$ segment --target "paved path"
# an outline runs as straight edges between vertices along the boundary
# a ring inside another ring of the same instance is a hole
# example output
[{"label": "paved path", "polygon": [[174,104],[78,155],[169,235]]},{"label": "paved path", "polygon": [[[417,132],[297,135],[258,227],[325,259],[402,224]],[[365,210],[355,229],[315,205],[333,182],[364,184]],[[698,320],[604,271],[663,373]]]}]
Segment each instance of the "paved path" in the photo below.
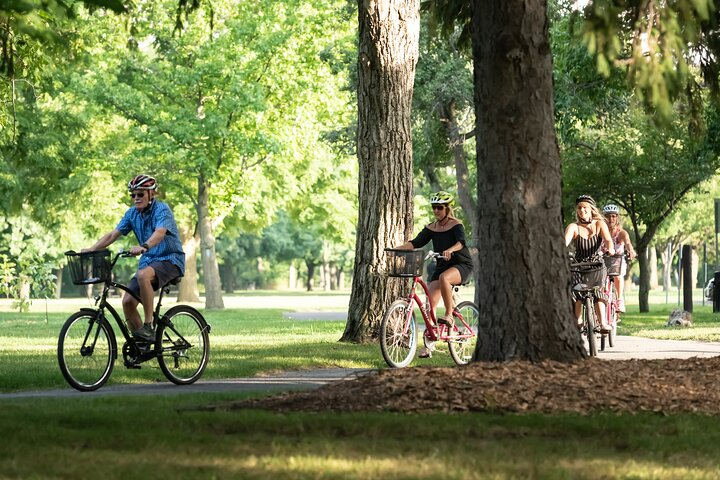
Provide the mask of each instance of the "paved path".
[{"label": "paved path", "polygon": [[332,382],[353,378],[374,371],[370,369],[327,368],[308,371],[285,372],[280,374],[247,378],[242,378],[218,380],[198,380],[194,385],[178,386],[168,382],[144,384],[115,385],[103,387],[93,392],[82,392],[69,388],[61,389],[0,394],[0,401],[7,399],[38,398],[87,398],[100,396],[137,395],[170,395],[188,393],[223,393],[284,391],[295,390],[313,389]]},{"label": "paved path", "polygon": [[720,355],[720,342],[702,342],[687,340],[661,340],[630,336],[620,336],[616,337],[615,346],[599,353],[598,358],[616,360],[639,359],[659,359],[676,358],[680,359],[694,357],[711,357]]}]

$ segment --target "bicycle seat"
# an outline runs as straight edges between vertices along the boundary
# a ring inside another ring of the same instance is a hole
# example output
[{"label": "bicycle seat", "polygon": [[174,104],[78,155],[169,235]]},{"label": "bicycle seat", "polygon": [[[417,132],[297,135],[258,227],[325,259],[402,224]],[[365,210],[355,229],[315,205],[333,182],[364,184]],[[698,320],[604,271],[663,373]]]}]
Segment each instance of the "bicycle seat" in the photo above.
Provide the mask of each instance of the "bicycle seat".
[{"label": "bicycle seat", "polygon": [[586,284],[580,283],[581,284],[577,284],[572,287],[572,290],[578,292],[588,292],[593,290],[593,287],[591,287]]},{"label": "bicycle seat", "polygon": [[172,285],[176,285],[180,283],[183,277],[181,276],[179,276],[169,281],[165,284],[164,284],[162,288],[164,288]]}]

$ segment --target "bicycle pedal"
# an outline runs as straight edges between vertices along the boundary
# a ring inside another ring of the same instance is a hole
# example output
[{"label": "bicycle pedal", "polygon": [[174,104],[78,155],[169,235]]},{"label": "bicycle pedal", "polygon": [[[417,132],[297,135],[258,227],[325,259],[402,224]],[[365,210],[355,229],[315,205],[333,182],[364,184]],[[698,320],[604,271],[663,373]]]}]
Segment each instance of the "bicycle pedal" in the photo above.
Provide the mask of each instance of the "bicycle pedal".
[{"label": "bicycle pedal", "polygon": [[125,364],[126,368],[131,369],[141,369],[141,365],[133,363],[128,363],[127,361]]}]

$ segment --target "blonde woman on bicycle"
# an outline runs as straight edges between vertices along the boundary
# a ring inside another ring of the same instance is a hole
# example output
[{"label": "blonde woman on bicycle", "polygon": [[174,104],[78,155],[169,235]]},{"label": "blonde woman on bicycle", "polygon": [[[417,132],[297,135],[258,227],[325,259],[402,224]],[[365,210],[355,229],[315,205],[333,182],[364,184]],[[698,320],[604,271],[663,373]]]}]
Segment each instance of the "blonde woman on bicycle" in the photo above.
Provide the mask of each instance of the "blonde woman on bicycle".
[{"label": "blonde woman on bicycle", "polygon": [[[613,256],[615,252],[608,227],[594,200],[588,195],[581,195],[576,200],[576,222],[569,224],[565,231],[565,243],[568,247],[571,243],[575,248],[575,262],[587,262],[600,260],[603,248]],[[606,305],[607,299],[602,292],[597,292],[595,306],[601,329],[604,333],[610,331],[606,315]],[[575,313],[578,325],[581,321],[582,311],[582,304],[579,298],[575,298]],[[583,279],[573,274],[572,285],[583,283]],[[602,274],[603,280],[607,274],[605,265],[601,263]]]},{"label": "blonde woman on bicycle", "polygon": [[[610,235],[612,239],[616,254],[628,253],[630,260],[634,259],[637,256],[632,245],[628,232],[623,229],[621,223],[619,206],[612,204],[608,204],[603,207],[603,213],[609,228]],[[624,257],[622,260],[620,275],[613,278],[618,300],[618,313],[625,313],[624,290],[624,279],[627,272],[627,262]]]},{"label": "blonde woman on bicycle", "polygon": [[[466,245],[465,232],[462,223],[454,216],[452,207],[453,197],[448,192],[440,191],[431,196],[430,200],[435,221],[425,226],[421,232],[413,239],[396,248],[408,250],[423,247],[432,240],[433,250],[442,254],[442,258],[438,258],[436,267],[430,279],[428,286],[433,309],[442,297],[445,309],[445,316],[438,319],[438,323],[452,326],[455,322],[452,315],[453,307],[453,297],[452,286],[466,283],[472,274],[473,265],[469,250]],[[419,354],[422,359],[430,356],[429,350],[424,347]]]}]

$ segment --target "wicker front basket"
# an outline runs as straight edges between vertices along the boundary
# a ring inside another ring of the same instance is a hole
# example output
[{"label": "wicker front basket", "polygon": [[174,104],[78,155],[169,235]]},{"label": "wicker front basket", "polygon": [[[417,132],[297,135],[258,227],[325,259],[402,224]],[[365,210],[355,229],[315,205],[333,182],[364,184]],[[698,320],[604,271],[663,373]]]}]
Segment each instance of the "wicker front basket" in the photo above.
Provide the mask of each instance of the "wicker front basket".
[{"label": "wicker front basket", "polygon": [[111,267],[110,254],[109,250],[92,251],[79,253],[72,251],[65,252],[73,283],[77,285],[82,285],[100,283],[109,281],[111,272]]},{"label": "wicker front basket", "polygon": [[424,252],[418,249],[411,250],[386,249],[387,271],[388,276],[395,277],[413,277],[422,275],[422,271],[424,256]]},{"label": "wicker front basket", "polygon": [[623,257],[622,255],[608,256],[603,257],[607,270],[608,275],[613,276],[617,276],[621,274],[621,270]]}]

